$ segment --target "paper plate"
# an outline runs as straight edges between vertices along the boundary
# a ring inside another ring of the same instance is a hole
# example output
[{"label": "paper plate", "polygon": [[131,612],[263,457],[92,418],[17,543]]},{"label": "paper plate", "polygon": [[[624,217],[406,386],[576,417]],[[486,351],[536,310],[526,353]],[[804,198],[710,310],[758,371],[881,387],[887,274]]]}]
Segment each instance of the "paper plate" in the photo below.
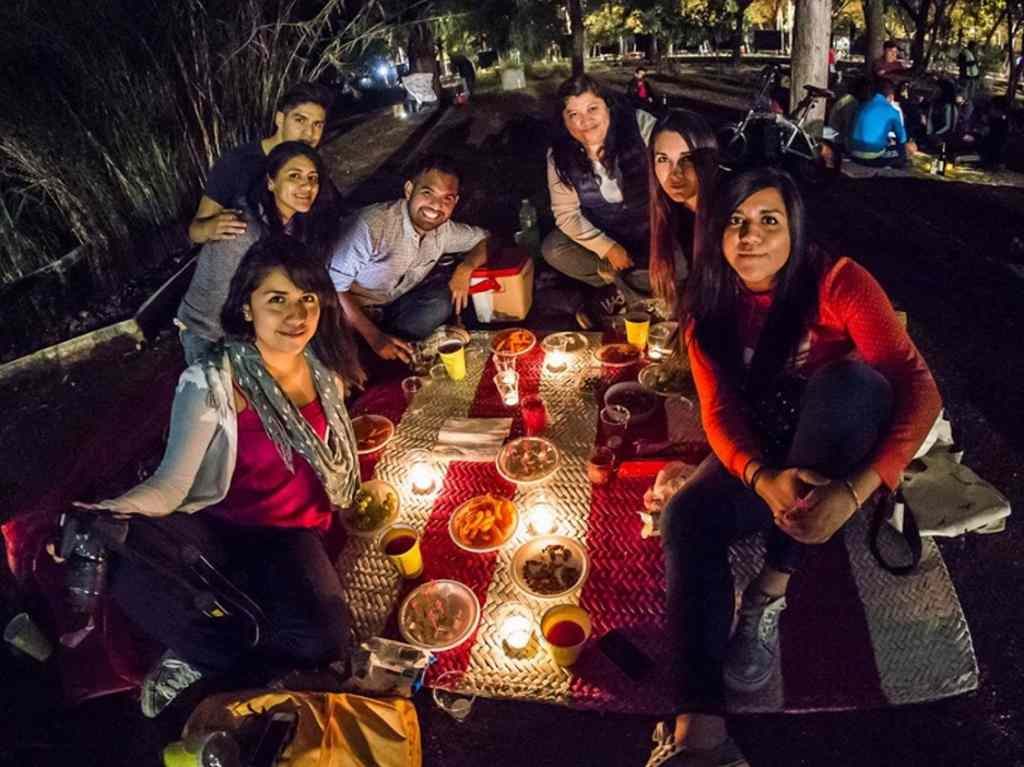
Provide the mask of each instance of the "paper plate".
[{"label": "paper plate", "polygon": [[[550,600],[563,598],[581,588],[589,575],[589,557],[583,544],[573,538],[557,535],[551,535],[532,539],[518,547],[513,555],[511,566],[511,574],[516,587],[526,594],[539,599]],[[563,587],[553,586],[549,589],[541,588],[536,578],[528,578],[526,573],[527,563],[532,560],[539,563],[536,572],[543,573],[546,566],[553,581]],[[579,573],[575,580],[567,585],[558,577],[562,571],[554,562],[570,568],[578,568]],[[563,560],[564,553],[560,551],[550,553],[550,547],[563,547],[570,555],[569,559]]]},{"label": "paper plate", "polygon": [[532,350],[536,344],[536,336],[529,330],[522,328],[508,328],[497,333],[491,338],[490,348],[493,353],[508,356],[519,356]]},{"label": "paper plate", "polygon": [[400,605],[398,620],[400,633],[405,641],[420,648],[436,651],[452,649],[463,643],[479,625],[481,609],[477,597],[466,585],[453,580],[435,580],[423,584],[412,591]]},{"label": "paper plate", "polygon": [[357,453],[361,455],[373,453],[381,449],[394,437],[395,429],[393,422],[385,416],[373,414],[359,415],[351,421],[357,440]]},{"label": "paper plate", "polygon": [[[536,484],[549,478],[558,469],[561,459],[557,448],[553,442],[542,437],[528,436],[510,441],[503,446],[496,459],[496,467],[500,475],[507,480],[519,484]],[[534,461],[529,456],[537,456],[537,466],[533,467],[528,465]]]}]

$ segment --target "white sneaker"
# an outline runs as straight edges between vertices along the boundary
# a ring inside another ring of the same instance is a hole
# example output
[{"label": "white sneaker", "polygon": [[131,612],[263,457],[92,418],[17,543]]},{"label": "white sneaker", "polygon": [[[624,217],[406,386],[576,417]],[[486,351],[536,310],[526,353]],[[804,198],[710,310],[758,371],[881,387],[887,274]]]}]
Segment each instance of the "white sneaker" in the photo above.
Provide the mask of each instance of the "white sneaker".
[{"label": "white sneaker", "polygon": [[179,695],[202,678],[203,674],[168,649],[143,680],[141,694],[141,712],[148,718],[155,718]]}]

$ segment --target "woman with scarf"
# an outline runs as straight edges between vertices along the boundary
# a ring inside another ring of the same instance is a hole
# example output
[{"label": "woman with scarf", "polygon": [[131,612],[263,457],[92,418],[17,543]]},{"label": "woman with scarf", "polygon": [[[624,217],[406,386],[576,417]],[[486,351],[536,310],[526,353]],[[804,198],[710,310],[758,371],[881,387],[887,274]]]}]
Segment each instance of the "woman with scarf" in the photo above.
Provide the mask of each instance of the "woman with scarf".
[{"label": "woman with scarf", "polygon": [[[261,240],[249,250],[234,276],[220,317],[226,340],[183,372],[176,391],[166,452],[154,475],[120,497],[83,507],[128,515],[131,550],[146,552],[146,561],[130,556],[116,557],[112,567],[111,594],[133,622],[169,649],[143,682],[142,711],[153,718],[190,685],[207,676],[221,677],[250,668],[254,661],[269,667],[315,666],[347,659],[350,651],[350,620],[337,573],[321,541],[337,510],[351,505],[360,481],[354,433],[344,403],[345,386],[361,379],[353,344],[343,324],[338,298],[322,263],[294,238],[279,235]],[[257,638],[234,617],[213,617],[197,608],[195,592],[181,579],[182,561],[199,556],[246,592],[260,628]],[[159,561],[180,563],[178,568],[155,567]]]},{"label": "woman with scarf", "polygon": [[220,313],[228,292],[228,285],[243,256],[254,243],[267,235],[287,234],[306,244],[309,250],[326,263],[329,255],[327,251],[339,220],[336,195],[317,150],[300,141],[287,141],[276,146],[267,157],[266,173],[244,198],[235,203],[247,225],[245,231],[234,239],[207,242],[197,256],[197,267],[189,287],[178,309],[176,322],[178,326],[187,364],[191,364],[223,338]]}]

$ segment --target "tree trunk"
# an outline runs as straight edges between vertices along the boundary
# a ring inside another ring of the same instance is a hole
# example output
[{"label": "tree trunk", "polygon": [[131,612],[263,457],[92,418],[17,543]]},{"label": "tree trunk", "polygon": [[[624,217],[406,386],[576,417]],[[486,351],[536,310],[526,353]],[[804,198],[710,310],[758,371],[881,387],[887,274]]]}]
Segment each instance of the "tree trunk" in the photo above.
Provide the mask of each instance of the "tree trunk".
[{"label": "tree trunk", "polygon": [[[828,56],[831,32],[831,0],[797,0],[791,62],[791,97],[790,110],[794,109],[803,97],[805,84],[824,88],[828,88]],[[819,135],[825,114],[825,104],[820,100],[809,114],[805,130]]]},{"label": "tree trunk", "polygon": [[1016,59],[1014,47],[1014,39],[1018,31],[1014,22],[1012,11],[1008,7],[1007,20],[1007,25],[1008,37],[1007,44],[1010,60],[1010,70],[1006,97],[1008,104],[1007,109],[1013,111],[1015,104],[1016,92],[1020,76],[1020,71],[1021,67],[1016,67]]},{"label": "tree trunk", "polygon": [[656,65],[660,62],[660,55],[658,38],[655,34],[651,36],[650,54],[652,62]]},{"label": "tree trunk", "polygon": [[585,34],[583,21],[582,0],[567,0],[572,40],[572,75],[577,76],[584,73]]},{"label": "tree trunk", "polygon": [[872,67],[873,62],[881,57],[885,34],[884,25],[884,0],[863,0],[864,11],[866,26],[865,35],[866,39],[865,60],[865,72],[868,77],[873,76]]},{"label": "tree trunk", "polygon": [[733,40],[732,61],[735,66],[740,63],[742,56],[743,33],[745,13],[747,6],[741,3],[735,15]]}]

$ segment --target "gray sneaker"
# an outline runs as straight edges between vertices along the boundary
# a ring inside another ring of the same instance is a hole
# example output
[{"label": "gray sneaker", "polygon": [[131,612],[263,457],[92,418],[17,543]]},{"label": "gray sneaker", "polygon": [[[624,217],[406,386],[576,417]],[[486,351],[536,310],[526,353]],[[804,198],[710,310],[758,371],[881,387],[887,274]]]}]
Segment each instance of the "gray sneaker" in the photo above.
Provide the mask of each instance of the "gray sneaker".
[{"label": "gray sneaker", "polygon": [[157,664],[149,672],[143,680],[141,694],[141,712],[148,718],[155,718],[179,695],[202,678],[203,674],[168,649],[161,657]]},{"label": "gray sneaker", "polygon": [[717,747],[709,750],[697,750],[675,743],[672,723],[660,722],[656,726],[652,738],[654,746],[645,767],[749,767],[749,764],[733,740],[728,737]]},{"label": "gray sneaker", "polygon": [[780,596],[764,604],[748,604],[745,599],[740,609],[738,626],[730,642],[725,659],[723,674],[725,685],[731,690],[747,693],[758,691],[768,683],[779,651],[779,618],[786,605],[785,596]]}]

